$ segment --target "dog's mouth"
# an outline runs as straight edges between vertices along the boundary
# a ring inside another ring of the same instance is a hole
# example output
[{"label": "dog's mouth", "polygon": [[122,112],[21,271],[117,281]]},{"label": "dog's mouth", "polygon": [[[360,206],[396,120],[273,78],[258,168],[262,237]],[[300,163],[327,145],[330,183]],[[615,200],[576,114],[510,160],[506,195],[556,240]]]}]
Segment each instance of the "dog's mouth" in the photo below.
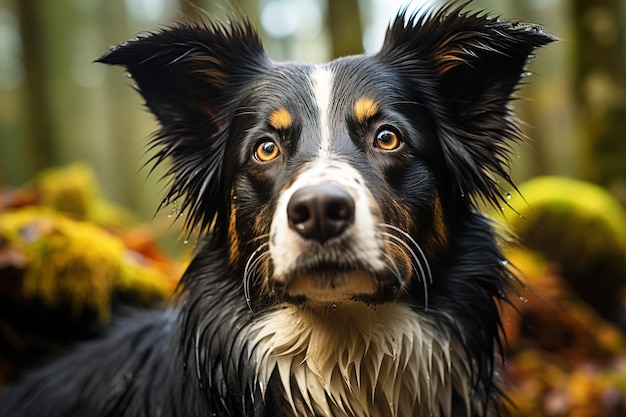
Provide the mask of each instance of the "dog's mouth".
[{"label": "dog's mouth", "polygon": [[292,271],[273,281],[275,289],[288,298],[300,301],[329,302],[338,302],[350,300],[371,303],[378,303],[387,301],[395,297],[401,286],[401,282],[392,274],[378,272],[358,263],[348,264],[339,261],[331,262],[314,262],[310,260],[300,264]]},{"label": "dog's mouth", "polygon": [[377,291],[377,286],[374,278],[366,272],[362,271],[355,271],[336,273],[329,275],[321,272],[313,272],[294,275],[285,287],[285,292],[292,297],[304,297],[307,299],[324,302],[340,301],[358,298],[366,296],[373,296]]}]

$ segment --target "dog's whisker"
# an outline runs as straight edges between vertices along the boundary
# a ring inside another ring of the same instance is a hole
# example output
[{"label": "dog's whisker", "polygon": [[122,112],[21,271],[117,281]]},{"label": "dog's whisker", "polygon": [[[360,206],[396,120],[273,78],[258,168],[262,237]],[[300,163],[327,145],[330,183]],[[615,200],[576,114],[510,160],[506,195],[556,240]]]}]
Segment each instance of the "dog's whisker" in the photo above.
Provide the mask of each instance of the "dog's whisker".
[{"label": "dog's whisker", "polygon": [[[402,275],[397,266],[393,260],[391,256],[384,252],[382,252],[383,257],[388,261],[385,265],[393,274],[399,282],[402,278]],[[395,244],[394,242],[390,242],[391,244]]]},{"label": "dog's whisker", "polygon": [[243,284],[244,295],[247,305],[252,314],[254,313],[251,303],[251,291],[250,289],[251,283],[255,276],[258,265],[264,261],[269,255],[269,251],[266,249],[270,246],[268,242],[264,242],[251,254],[247,261],[244,269],[242,286]]},{"label": "dog's whisker", "polygon": [[388,240],[389,243],[401,248],[405,249],[409,254],[413,262],[419,269],[418,279],[426,284],[426,269],[423,265],[423,261],[411,247],[404,241],[400,238],[390,233],[386,232],[382,232],[382,235],[393,240]]},{"label": "dog's whisker", "polygon": [[[251,244],[256,242],[260,240],[265,240],[269,239],[270,234],[269,233],[265,233],[250,239],[250,240],[247,241],[248,244]],[[270,243],[266,242],[262,245],[270,245],[268,244]]]},{"label": "dog's whisker", "polygon": [[428,290],[428,285],[433,283],[431,268],[430,268],[429,263],[423,251],[417,242],[408,234],[395,226],[384,224],[380,224],[389,228],[396,232],[401,232],[403,236],[407,238],[417,249],[420,255],[419,257],[417,254],[406,241],[392,233],[386,232],[382,232],[382,235],[388,238],[387,242],[396,246],[403,248],[408,251],[413,262],[420,272],[417,274],[419,282],[423,282],[424,300],[424,306],[425,310],[428,310],[429,299]]},{"label": "dog's whisker", "polygon": [[[424,271],[420,264],[420,260],[419,260],[414,252],[403,242],[396,237],[388,233],[382,232],[383,236],[390,238],[386,242],[400,249],[409,251],[412,265],[413,263],[419,270],[419,274],[418,272],[417,276],[419,282],[423,281]],[[388,255],[385,256],[390,259],[392,258]]]},{"label": "dog's whisker", "polygon": [[[425,268],[426,266],[427,276],[430,284],[434,283],[433,282],[433,277],[429,262],[423,250],[419,244],[410,234],[396,226],[390,224],[384,223],[379,223],[379,226],[386,227],[399,233],[411,243],[416,248],[424,262]],[[404,242],[401,238],[400,240]]]},{"label": "dog's whisker", "polygon": [[250,284],[256,276],[256,270],[259,264],[269,255],[266,251],[261,253],[255,254],[249,258],[244,271],[243,276],[243,283],[244,295],[249,308],[250,306],[250,302],[252,298],[252,294],[250,290]]},{"label": "dog's whisker", "polygon": [[383,231],[383,235],[394,239],[396,240],[387,240],[388,243],[397,247],[407,249],[411,254],[412,262],[416,265],[420,272],[417,275],[419,282],[423,282],[424,300],[424,306],[425,310],[428,310],[428,285],[424,276],[424,269],[421,260],[417,258],[415,252],[410,249],[402,240],[397,237]]}]

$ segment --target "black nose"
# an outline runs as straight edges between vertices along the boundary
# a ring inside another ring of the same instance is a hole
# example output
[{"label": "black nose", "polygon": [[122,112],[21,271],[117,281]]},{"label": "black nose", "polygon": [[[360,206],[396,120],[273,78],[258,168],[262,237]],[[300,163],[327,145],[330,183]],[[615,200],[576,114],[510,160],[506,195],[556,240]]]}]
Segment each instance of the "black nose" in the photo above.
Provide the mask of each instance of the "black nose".
[{"label": "black nose", "polygon": [[314,239],[323,244],[329,239],[341,235],[354,221],[354,201],[348,192],[341,187],[329,184],[302,187],[293,194],[287,206],[288,226],[306,239]]}]

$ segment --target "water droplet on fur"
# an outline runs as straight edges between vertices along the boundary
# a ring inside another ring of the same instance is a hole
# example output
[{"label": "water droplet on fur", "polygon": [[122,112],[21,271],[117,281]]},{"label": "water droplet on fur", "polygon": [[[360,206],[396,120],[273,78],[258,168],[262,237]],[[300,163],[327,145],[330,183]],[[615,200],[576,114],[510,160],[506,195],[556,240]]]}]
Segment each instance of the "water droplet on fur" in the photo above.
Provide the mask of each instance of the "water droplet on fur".
[{"label": "water droplet on fur", "polygon": [[168,213],[168,218],[177,217],[183,216],[179,206],[177,202],[175,202],[177,201],[173,202],[173,206],[169,214]]},{"label": "water droplet on fur", "polygon": [[335,310],[337,309],[337,304],[335,303],[334,302],[331,306],[332,309]]},{"label": "water droplet on fur", "polygon": [[524,303],[528,303],[529,300],[525,297],[521,296],[518,298]]},{"label": "water droplet on fur", "polygon": [[506,194],[506,199],[509,200],[512,198],[512,195],[509,193]]},{"label": "water droplet on fur", "polygon": [[185,245],[189,244],[189,240],[184,240],[183,244],[185,244]]}]

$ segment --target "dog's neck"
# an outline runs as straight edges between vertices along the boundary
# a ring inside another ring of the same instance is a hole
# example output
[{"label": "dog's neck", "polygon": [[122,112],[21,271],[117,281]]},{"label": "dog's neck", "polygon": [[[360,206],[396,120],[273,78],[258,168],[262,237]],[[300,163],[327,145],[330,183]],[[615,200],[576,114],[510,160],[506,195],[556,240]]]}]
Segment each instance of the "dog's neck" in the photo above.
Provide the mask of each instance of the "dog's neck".
[{"label": "dog's neck", "polygon": [[321,308],[286,305],[261,318],[253,325],[256,335],[249,346],[252,363],[256,364],[256,375],[263,394],[273,373],[279,377],[284,389],[284,395],[296,415],[307,414],[334,416],[434,416],[449,417],[454,413],[450,408],[453,396],[463,398],[467,407],[463,414],[469,413],[471,397],[471,369],[463,350],[445,328],[436,328],[426,319],[401,304],[383,305],[372,307],[356,302],[348,302]]}]

